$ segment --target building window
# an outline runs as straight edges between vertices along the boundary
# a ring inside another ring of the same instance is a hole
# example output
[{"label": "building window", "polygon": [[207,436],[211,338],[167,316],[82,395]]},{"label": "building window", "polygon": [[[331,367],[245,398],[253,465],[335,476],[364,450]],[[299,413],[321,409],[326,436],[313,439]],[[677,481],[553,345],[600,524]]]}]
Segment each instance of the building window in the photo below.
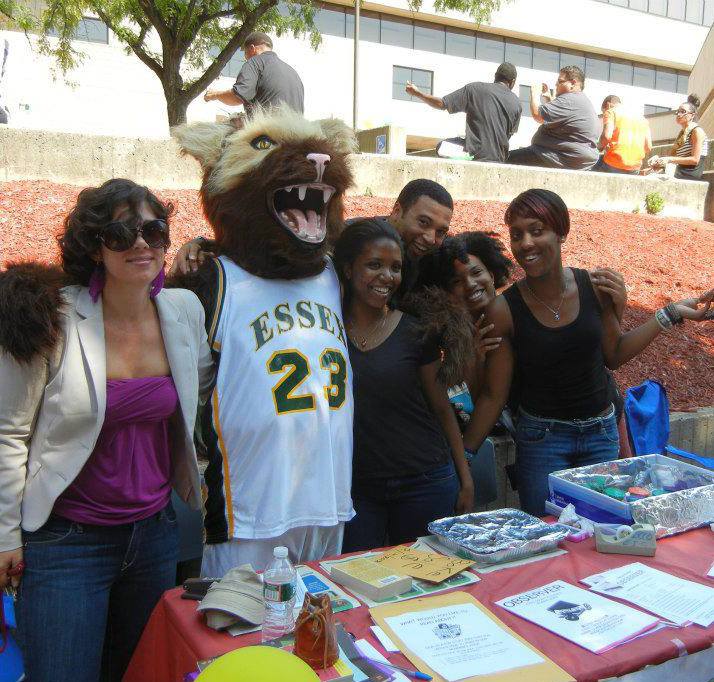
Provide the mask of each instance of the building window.
[{"label": "building window", "polygon": [[690,23],[703,24],[703,18],[704,0],[687,0],[686,5],[686,13],[685,20]]},{"label": "building window", "polygon": [[533,61],[533,46],[528,42],[508,39],[505,44],[505,61],[511,63],[516,66],[531,68]]},{"label": "building window", "polygon": [[345,18],[345,11],[341,8],[320,7],[316,12],[315,17],[315,25],[318,31],[324,35],[332,35],[341,37],[345,37],[346,33],[345,28],[346,23]]},{"label": "building window", "polygon": [[413,31],[413,25],[411,21],[399,18],[387,18],[383,15],[380,22],[380,39],[381,43],[406,48],[413,48],[414,42]]},{"label": "building window", "polygon": [[567,51],[562,50],[560,53],[560,70],[568,66],[578,66],[584,73],[586,69],[586,64],[585,55],[579,52]]},{"label": "building window", "polygon": [[542,45],[540,46],[536,45],[533,49],[533,68],[554,73],[558,73],[559,69],[559,53],[556,48],[552,48]]},{"label": "building window", "polygon": [[410,82],[417,86],[421,91],[427,94],[433,94],[433,72],[414,68],[399,66],[393,66],[392,98],[400,100],[420,102],[421,100],[406,93],[405,90],[407,83]]},{"label": "building window", "polygon": [[644,115],[646,116],[650,114],[653,114],[666,112],[670,112],[673,110],[668,107],[665,107],[656,105],[652,105],[644,104]]},{"label": "building window", "polygon": [[671,92],[677,92],[677,74],[675,70],[659,67],[656,68],[656,89]]},{"label": "building window", "polygon": [[470,31],[453,28],[446,29],[446,54],[473,59],[475,58],[476,35]]},{"label": "building window", "polygon": [[688,94],[688,87],[689,75],[685,73],[679,72],[677,75],[677,92],[681,94]]},{"label": "building window", "polygon": [[[82,17],[75,30],[73,36],[74,39],[82,41],[108,44],[108,28],[106,24],[97,18],[89,17]],[[58,32],[54,30],[48,31],[48,35],[53,36],[57,36]]]},{"label": "building window", "polygon": [[500,64],[504,61],[504,42],[502,38],[489,36],[484,34],[478,34],[476,44],[476,58],[481,60],[493,62]]},{"label": "building window", "polygon": [[604,81],[609,81],[610,77],[610,65],[609,60],[605,58],[588,55],[586,58],[586,70],[585,68],[586,79],[592,79]]},{"label": "building window", "polygon": [[610,81],[616,83],[628,85],[632,85],[633,81],[633,67],[632,63],[624,60],[612,59],[610,62]]},{"label": "building window", "polygon": [[667,0],[649,0],[648,12],[662,16],[666,16],[667,12]]},{"label": "building window", "polygon": [[522,113],[522,117],[531,117],[530,105],[531,87],[528,85],[519,85],[519,100],[521,105]]},{"label": "building window", "polygon": [[[360,22],[359,26],[360,32],[360,41],[380,43],[380,19],[378,14],[369,12],[360,12]],[[351,38],[354,34],[354,13],[346,13],[346,36]]]},{"label": "building window", "polygon": [[445,37],[446,33],[444,27],[437,24],[415,23],[414,30],[414,49],[440,53],[445,53]]},{"label": "building window", "polygon": [[685,19],[686,10],[685,6],[686,4],[685,0],[668,0],[668,5],[667,16],[674,19],[683,20]]},{"label": "building window", "polygon": [[714,0],[705,0],[704,4],[703,21],[704,26],[712,26],[714,23]]},{"label": "building window", "polygon": [[640,87],[651,89],[655,89],[655,68],[653,67],[634,65],[633,82],[633,86]]}]

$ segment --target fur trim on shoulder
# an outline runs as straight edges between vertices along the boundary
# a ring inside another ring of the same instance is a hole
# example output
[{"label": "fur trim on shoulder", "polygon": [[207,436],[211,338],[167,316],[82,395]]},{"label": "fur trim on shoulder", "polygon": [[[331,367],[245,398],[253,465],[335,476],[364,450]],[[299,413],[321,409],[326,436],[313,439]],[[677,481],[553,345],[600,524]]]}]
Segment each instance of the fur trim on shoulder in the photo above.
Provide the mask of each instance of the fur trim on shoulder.
[{"label": "fur trim on shoulder", "polygon": [[10,354],[17,362],[27,363],[37,356],[49,354],[57,343],[61,327],[61,311],[64,304],[60,290],[64,283],[64,274],[59,267],[27,262],[9,264],[4,272],[0,272],[0,347]]},{"label": "fur trim on shoulder", "polygon": [[453,386],[464,381],[474,361],[474,326],[469,313],[464,307],[454,303],[443,289],[436,287],[427,287],[414,294],[410,294],[405,301],[407,308],[419,319],[419,328],[423,339],[438,337],[443,353],[443,361],[438,373],[438,379],[447,386]]}]

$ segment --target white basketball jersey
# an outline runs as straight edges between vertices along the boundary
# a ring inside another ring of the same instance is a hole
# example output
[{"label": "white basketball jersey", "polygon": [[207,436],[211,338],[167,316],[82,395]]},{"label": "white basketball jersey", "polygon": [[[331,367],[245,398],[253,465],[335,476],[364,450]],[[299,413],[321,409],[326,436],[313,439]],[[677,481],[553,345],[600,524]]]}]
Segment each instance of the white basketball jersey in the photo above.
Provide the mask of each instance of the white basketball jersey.
[{"label": "white basketball jersey", "polygon": [[354,517],[350,493],[353,432],[352,377],[341,310],[339,283],[331,260],[321,275],[297,280],[270,280],[251,275],[229,259],[221,255],[224,291],[219,291],[219,316],[211,335],[212,347],[221,354],[213,403],[213,422],[223,460],[223,483],[229,538],[273,538],[299,526],[332,526]]}]

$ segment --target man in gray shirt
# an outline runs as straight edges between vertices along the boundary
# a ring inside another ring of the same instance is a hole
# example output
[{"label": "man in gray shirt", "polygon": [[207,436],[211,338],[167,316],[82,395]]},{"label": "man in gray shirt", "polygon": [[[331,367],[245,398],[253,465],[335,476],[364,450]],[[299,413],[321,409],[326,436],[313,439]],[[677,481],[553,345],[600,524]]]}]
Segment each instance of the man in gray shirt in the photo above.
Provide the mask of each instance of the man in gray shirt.
[{"label": "man in gray shirt", "polygon": [[493,83],[473,82],[441,98],[421,92],[417,87],[410,83],[406,87],[406,92],[417,97],[433,108],[455,113],[466,112],[465,149],[475,160],[484,161],[504,162],[508,153],[509,138],[517,131],[521,115],[521,104],[512,90],[517,78],[517,70],[511,63],[501,63],[497,69]]},{"label": "man in gray shirt", "polygon": [[279,59],[276,53],[272,51],[273,46],[271,38],[267,34],[260,32],[253,32],[246,38],[243,48],[246,59],[231,90],[207,90],[204,96],[205,101],[218,100],[225,104],[236,106],[243,104],[248,115],[256,105],[266,108],[284,103],[299,113],[304,113],[304,87],[299,75],[291,66]]},{"label": "man in gray shirt", "polygon": [[507,163],[545,167],[589,170],[599,159],[597,144],[600,133],[600,128],[596,113],[588,97],[582,92],[584,85],[584,73],[578,66],[567,66],[560,70],[556,88],[556,96],[553,100],[548,94],[547,84],[542,86],[544,103],[539,105],[537,89],[532,86],[530,107],[533,118],[541,124],[533,137],[530,146],[513,150],[508,154]]}]

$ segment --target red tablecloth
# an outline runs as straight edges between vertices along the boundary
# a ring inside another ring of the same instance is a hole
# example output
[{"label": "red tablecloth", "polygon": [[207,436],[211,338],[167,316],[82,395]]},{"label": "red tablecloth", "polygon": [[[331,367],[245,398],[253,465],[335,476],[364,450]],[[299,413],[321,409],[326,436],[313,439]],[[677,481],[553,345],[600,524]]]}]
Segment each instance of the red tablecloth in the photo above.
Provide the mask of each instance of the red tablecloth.
[{"label": "red tablecloth", "polygon": [[[704,628],[695,625],[684,628],[666,628],[599,655],[591,653],[494,605],[496,600],[560,579],[577,584],[578,579],[637,560],[680,577],[708,584],[706,574],[714,558],[714,533],[706,528],[657,541],[657,555],[652,558],[596,553],[593,539],[580,543],[563,543],[568,553],[517,567],[481,575],[481,582],[464,589],[493,611],[499,618],[581,682],[591,682],[636,671],[650,664],[658,664],[678,656],[680,651],[674,639],[684,644],[690,654],[706,649],[714,643],[714,627]],[[206,659],[259,641],[260,633],[234,637],[208,629],[196,611],[197,602],[180,599],[181,588],[166,592],[152,614],[123,682],[181,682],[185,673],[195,669],[197,660]],[[367,607],[337,613],[337,619],[345,624],[346,629],[361,638],[366,638],[394,663],[408,665],[408,661],[400,654],[386,654],[368,629],[371,623]]]}]

